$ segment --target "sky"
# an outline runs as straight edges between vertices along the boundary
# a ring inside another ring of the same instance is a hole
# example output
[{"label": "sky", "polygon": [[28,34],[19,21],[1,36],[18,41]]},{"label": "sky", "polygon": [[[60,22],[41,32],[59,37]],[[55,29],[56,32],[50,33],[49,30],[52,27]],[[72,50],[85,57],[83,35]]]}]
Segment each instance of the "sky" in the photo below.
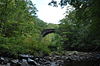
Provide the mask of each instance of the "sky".
[{"label": "sky", "polygon": [[60,6],[58,7],[53,7],[48,5],[48,3],[52,0],[32,0],[33,4],[37,4],[35,5],[38,10],[37,14],[38,18],[39,18],[45,22],[50,23],[58,24],[59,23],[59,19],[60,21],[63,17],[64,19],[65,14],[64,14],[66,10],[66,8],[63,8],[63,10]]}]

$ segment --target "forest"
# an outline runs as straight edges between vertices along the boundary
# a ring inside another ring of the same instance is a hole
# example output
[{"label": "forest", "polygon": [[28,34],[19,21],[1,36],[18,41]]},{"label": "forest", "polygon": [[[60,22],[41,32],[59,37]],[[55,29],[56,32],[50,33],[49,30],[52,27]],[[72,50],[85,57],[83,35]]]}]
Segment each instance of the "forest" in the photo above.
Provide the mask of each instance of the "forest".
[{"label": "forest", "polygon": [[[57,47],[60,47],[59,40],[60,39],[59,35],[55,34],[51,34],[46,36],[46,37],[43,38],[41,34],[42,30],[47,29],[51,29],[49,28],[54,29],[52,28],[57,29],[58,29],[58,25],[56,24],[50,24],[52,23],[47,24],[47,23],[43,21],[38,18],[36,13],[37,13],[38,10],[37,9],[34,4],[33,4],[31,0],[26,1],[24,0],[0,0],[0,54],[5,54],[5,53],[16,56],[19,54],[23,54],[23,53],[27,54],[40,55],[38,54],[42,55],[42,53],[47,54],[51,52],[51,49],[47,47],[51,46],[55,46],[55,50],[57,50]],[[59,39],[56,39],[57,38]]]},{"label": "forest", "polygon": [[[4,55],[8,54],[12,56],[16,57],[20,54],[29,54],[37,56],[51,55],[49,54],[55,53],[62,54],[64,50],[65,51],[74,51],[91,52],[95,52],[100,51],[100,1],[98,0],[61,0],[60,3],[60,4],[57,2],[53,0],[49,3],[47,4],[49,5],[57,8],[58,5],[60,5],[62,8],[66,6],[67,4],[71,5],[74,9],[75,10],[67,11],[66,9],[66,13],[70,13],[69,14],[65,16],[61,21],[60,19],[60,24],[55,24],[49,23],[49,24],[38,18],[37,13],[38,9],[36,8],[35,4],[33,4],[31,0],[0,0],[0,55]],[[45,29],[54,29],[56,30],[55,33],[51,33],[47,35],[44,37],[42,37],[41,32]]]}]

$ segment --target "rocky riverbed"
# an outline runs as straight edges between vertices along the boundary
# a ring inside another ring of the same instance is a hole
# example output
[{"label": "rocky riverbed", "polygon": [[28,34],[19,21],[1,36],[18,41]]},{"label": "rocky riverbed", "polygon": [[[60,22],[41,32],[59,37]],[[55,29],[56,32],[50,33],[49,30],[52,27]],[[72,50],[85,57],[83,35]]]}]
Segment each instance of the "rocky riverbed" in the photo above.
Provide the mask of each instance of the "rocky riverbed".
[{"label": "rocky riverbed", "polygon": [[100,66],[100,53],[96,52],[78,52],[74,51],[76,52],[69,52],[62,55],[54,54],[48,56],[38,57],[30,55],[20,54],[18,58],[19,59],[10,58],[1,56],[0,59],[0,66]]}]

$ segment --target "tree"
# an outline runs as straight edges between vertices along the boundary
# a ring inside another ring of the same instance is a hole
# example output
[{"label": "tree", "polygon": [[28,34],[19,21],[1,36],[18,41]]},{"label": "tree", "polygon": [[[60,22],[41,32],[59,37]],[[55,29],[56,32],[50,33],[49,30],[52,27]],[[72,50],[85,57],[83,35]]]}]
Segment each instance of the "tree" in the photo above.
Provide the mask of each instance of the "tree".
[{"label": "tree", "polygon": [[[99,28],[100,28],[99,24],[100,22],[99,23],[100,19],[99,21],[100,15],[99,17],[100,13],[99,9],[100,3],[99,5],[100,1],[96,0],[61,0],[60,3],[61,7],[63,7],[67,5],[68,4],[72,5],[75,9],[75,10],[70,13],[69,14],[67,18],[67,16],[62,20],[61,21],[60,27],[61,31],[65,32],[64,33],[60,35],[64,36],[65,40],[64,41],[64,45],[67,45],[67,49],[69,47],[78,47],[75,49],[79,48],[79,50],[82,46],[83,48],[81,49],[87,50],[95,49],[95,50],[99,49],[100,45],[100,32]],[[57,3],[57,2],[55,1],[53,0],[50,2],[57,5]],[[74,18],[72,18],[73,16],[73,14],[71,13],[75,12],[74,14]],[[53,2],[56,2],[56,3],[55,3]],[[74,40],[75,38],[75,42]],[[70,32],[72,33],[69,33]],[[69,42],[71,43],[68,43]]]},{"label": "tree", "polygon": [[19,53],[24,53],[35,54],[34,52],[44,51],[44,48],[41,48],[42,44],[40,36],[41,31],[45,28],[47,24],[38,18],[37,19],[37,15],[36,14],[37,10],[34,4],[32,4],[31,0],[0,0],[0,44],[1,54],[6,53],[8,53],[16,55]]}]

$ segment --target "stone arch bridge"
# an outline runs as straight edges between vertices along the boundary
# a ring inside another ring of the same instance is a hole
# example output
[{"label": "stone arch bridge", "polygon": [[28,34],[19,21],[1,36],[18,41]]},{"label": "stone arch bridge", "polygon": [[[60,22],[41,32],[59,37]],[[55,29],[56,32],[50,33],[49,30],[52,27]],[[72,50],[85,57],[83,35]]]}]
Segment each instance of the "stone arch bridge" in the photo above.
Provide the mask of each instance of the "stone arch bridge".
[{"label": "stone arch bridge", "polygon": [[55,33],[56,31],[56,29],[44,29],[41,33],[42,37],[44,37],[49,34],[51,33]]}]

